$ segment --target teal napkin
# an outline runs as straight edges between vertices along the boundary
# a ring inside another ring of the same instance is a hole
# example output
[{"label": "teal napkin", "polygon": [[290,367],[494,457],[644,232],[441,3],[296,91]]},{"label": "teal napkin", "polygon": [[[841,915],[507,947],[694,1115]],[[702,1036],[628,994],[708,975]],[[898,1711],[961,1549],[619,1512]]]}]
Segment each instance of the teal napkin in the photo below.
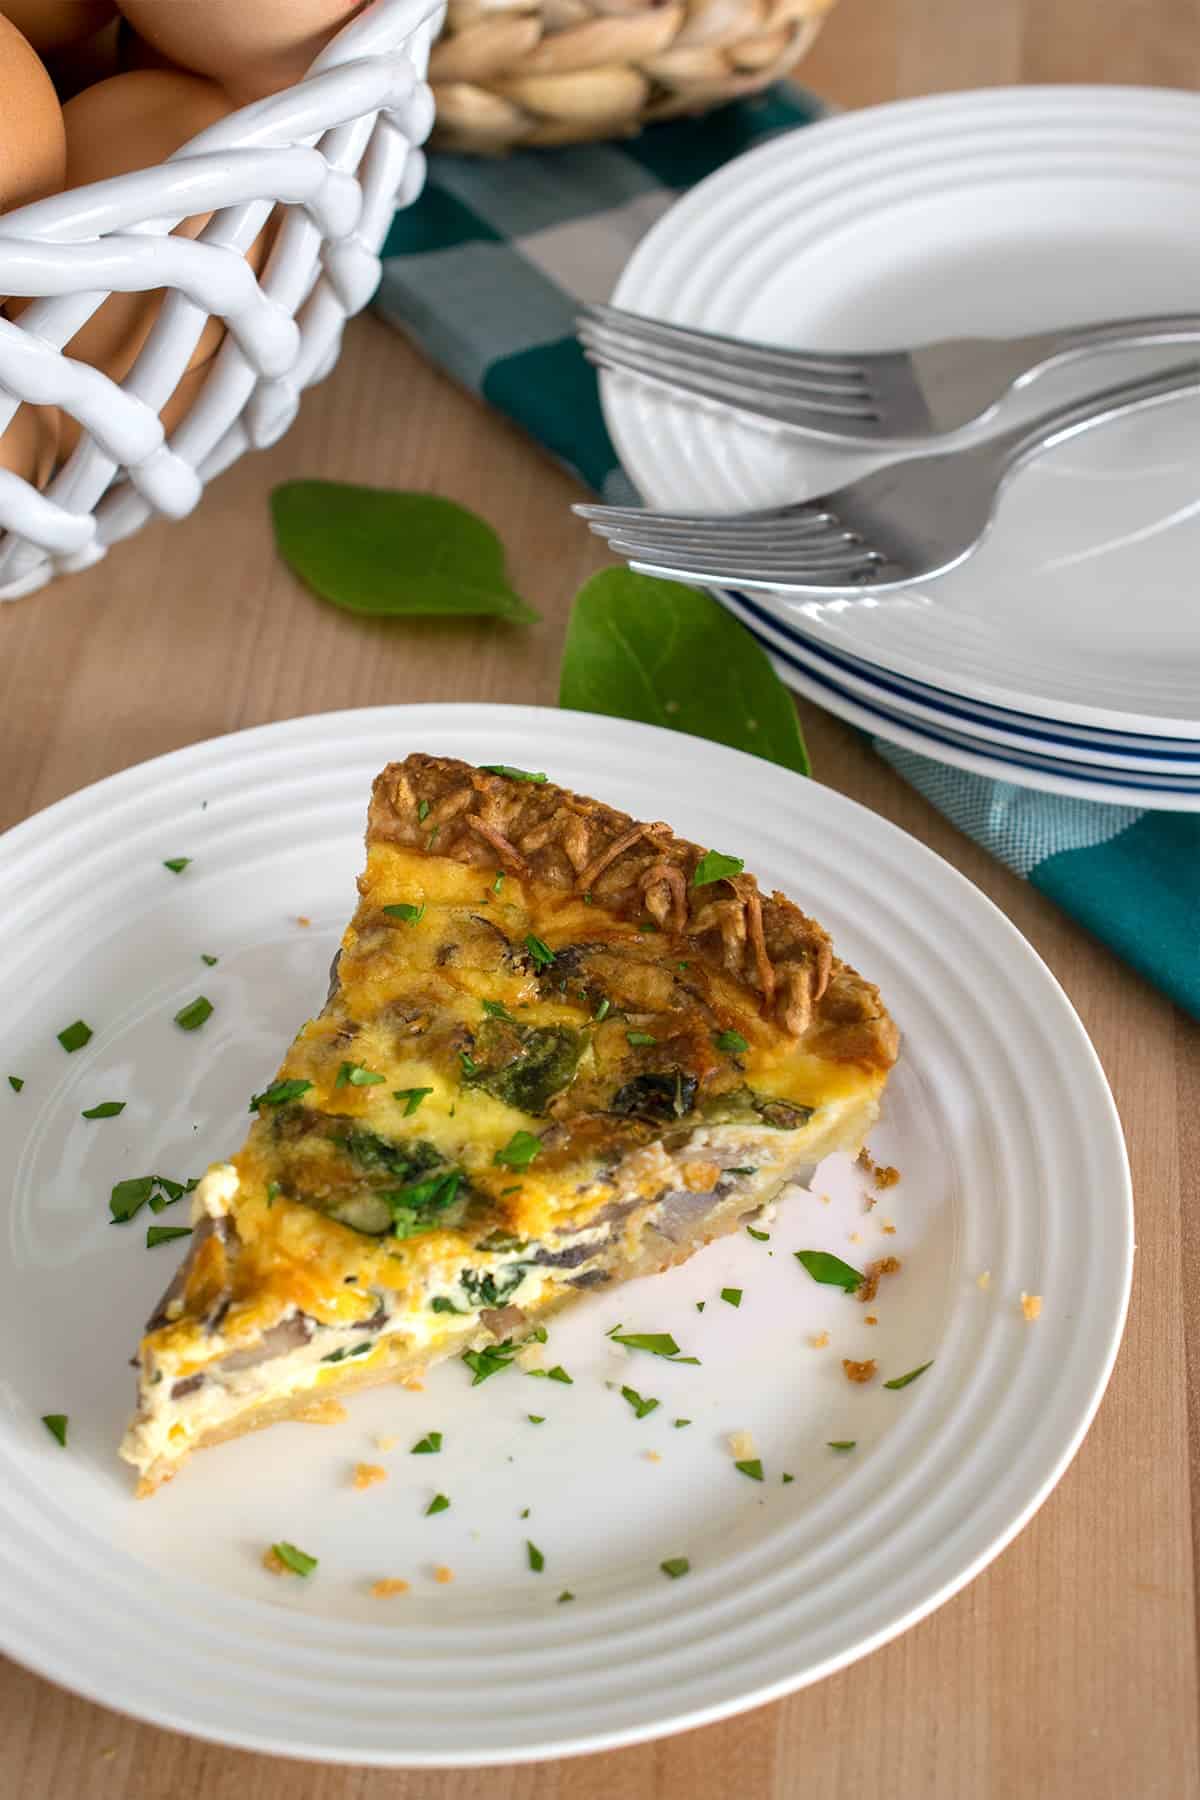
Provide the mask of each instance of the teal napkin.
[{"label": "teal napkin", "polygon": [[[781,87],[703,118],[659,125],[624,143],[524,153],[499,161],[432,155],[427,186],[416,206],[397,212],[385,246],[377,310],[457,380],[505,413],[595,490],[615,500],[633,497],[603,422],[595,374],[576,343],[572,324],[578,300],[605,300],[637,241],[682,192],[729,160],[783,130],[799,128],[822,115],[819,102],[797,90]],[[877,739],[878,751],[949,819],[1044,893],[1190,1012],[1200,1018],[1200,815],[1167,813],[1052,796],[954,769]]]}]

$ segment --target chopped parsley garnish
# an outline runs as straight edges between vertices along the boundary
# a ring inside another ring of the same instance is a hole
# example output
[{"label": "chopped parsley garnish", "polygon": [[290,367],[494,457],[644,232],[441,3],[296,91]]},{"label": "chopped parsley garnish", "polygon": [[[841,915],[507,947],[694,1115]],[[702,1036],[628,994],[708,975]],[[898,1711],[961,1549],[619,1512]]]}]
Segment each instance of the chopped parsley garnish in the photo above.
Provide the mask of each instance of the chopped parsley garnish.
[{"label": "chopped parsley garnish", "polygon": [[631,1046],[640,1047],[654,1046],[658,1041],[653,1034],[636,1030],[627,1030],[626,1035],[627,1040]]},{"label": "chopped parsley garnish", "polygon": [[882,1384],[884,1388],[894,1390],[903,1388],[914,1381],[932,1365],[932,1360],[899,1377],[886,1381]]},{"label": "chopped parsley garnish", "polygon": [[485,999],[481,1003],[482,1009],[488,1016],[496,1018],[508,1023],[519,1024],[503,1003]]},{"label": "chopped parsley garnish", "polygon": [[458,1314],[468,1312],[469,1308],[457,1308],[449,1297],[442,1295],[434,1297],[431,1303],[431,1310],[437,1313],[443,1313]]},{"label": "chopped parsley garnish", "polygon": [[695,1303],[696,1310],[701,1313],[705,1310],[706,1302],[704,1301],[700,1301]]},{"label": "chopped parsley garnish", "polygon": [[472,1386],[477,1385],[494,1374],[510,1367],[518,1347],[510,1338],[502,1342],[479,1350],[469,1350],[464,1352],[461,1359],[473,1372]]},{"label": "chopped parsley garnish", "polygon": [[25,1083],[23,1078],[10,1074],[7,1078],[9,1084],[13,1091],[18,1093],[22,1090]]},{"label": "chopped parsley garnish", "polygon": [[363,1066],[345,1060],[340,1066],[335,1082],[335,1088],[349,1085],[358,1087],[382,1084],[385,1079],[385,1075],[370,1070]]},{"label": "chopped parsley garnish", "polygon": [[[272,1209],[274,1201],[280,1192],[280,1184],[274,1180],[268,1183],[266,1194],[267,1208]],[[352,1281],[358,1278],[353,1276],[345,1279]]]},{"label": "chopped parsley garnish", "polygon": [[529,1422],[535,1425],[539,1425],[545,1421],[545,1416],[541,1415],[526,1414],[527,1418]]},{"label": "chopped parsley garnish", "polygon": [[213,1013],[213,1006],[205,996],[199,996],[174,1015],[174,1021],[182,1030],[193,1031],[201,1027]]},{"label": "chopped parsley garnish", "polygon": [[393,1099],[406,1101],[403,1117],[412,1116],[418,1109],[424,1098],[434,1091],[431,1087],[415,1087],[393,1091]]},{"label": "chopped parsley garnish", "polygon": [[81,1116],[86,1119],[91,1120],[105,1119],[118,1116],[125,1108],[126,1102],[106,1101],[93,1107],[82,1111]]},{"label": "chopped parsley garnish", "polygon": [[689,1418],[676,1418],[673,1422],[673,1426],[677,1429],[689,1426],[692,1422]]},{"label": "chopped parsley garnish", "polygon": [[281,1540],[271,1546],[275,1555],[286,1567],[299,1576],[306,1578],[317,1568],[319,1559],[304,1552],[292,1544]]},{"label": "chopped parsley garnish", "polygon": [[343,1347],[325,1355],[320,1360],[324,1363],[336,1364],[344,1360],[365,1354],[374,1348],[374,1344],[369,1341],[362,1344],[350,1347]]},{"label": "chopped parsley garnish", "polygon": [[544,1570],[545,1561],[543,1553],[530,1540],[526,1540],[526,1545],[529,1567],[532,1572],[540,1572]]},{"label": "chopped parsley garnish", "polygon": [[815,1281],[822,1284],[840,1286],[848,1293],[855,1293],[864,1280],[863,1274],[832,1254],[820,1251],[802,1250],[794,1253],[797,1259]]},{"label": "chopped parsley garnish", "polygon": [[428,837],[425,847],[426,851],[431,851],[435,843],[440,832],[440,824],[434,826]]},{"label": "chopped parsley garnish", "polygon": [[557,1603],[560,1604],[572,1601],[577,1597],[569,1590],[564,1590],[557,1596]]},{"label": "chopped parsley garnish", "polygon": [[437,1215],[447,1212],[454,1204],[463,1177],[461,1170],[449,1170],[395,1190],[376,1190],[376,1197],[389,1207],[392,1215],[392,1234],[400,1239],[413,1236],[433,1227],[437,1222]]},{"label": "chopped parsley garnish", "polygon": [[94,1035],[91,1029],[83,1020],[78,1020],[57,1034],[58,1040],[65,1051],[71,1053],[85,1046]]},{"label": "chopped parsley garnish", "polygon": [[549,1370],[537,1369],[530,1369],[525,1372],[533,1377],[550,1379],[565,1385],[573,1385],[573,1380],[561,1365],[556,1365]]},{"label": "chopped parsley garnish", "polygon": [[477,1076],[479,1072],[478,1067],[471,1056],[465,1051],[459,1051],[459,1057],[461,1073],[464,1077],[469,1079]]},{"label": "chopped parsley garnish", "polygon": [[781,1479],[781,1484],[786,1485],[794,1482],[795,1477],[791,1473],[783,1472]]},{"label": "chopped parsley garnish", "polygon": [[676,1340],[668,1333],[621,1333],[614,1329],[607,1334],[611,1340],[628,1348],[639,1350],[681,1363],[698,1363],[698,1358],[681,1356]]},{"label": "chopped parsley garnish", "polygon": [[438,1431],[431,1431],[413,1446],[410,1454],[433,1454],[438,1453],[442,1450],[443,1437],[442,1433]]},{"label": "chopped parsley garnish", "polygon": [[151,1248],[170,1241],[191,1235],[192,1227],[177,1227],[152,1225],[147,1227],[146,1240],[146,1247]]},{"label": "chopped parsley garnish", "polygon": [[743,1176],[752,1175],[757,1172],[757,1166],[728,1166],[723,1173]]},{"label": "chopped parsley garnish", "polygon": [[505,1146],[495,1152],[493,1163],[516,1170],[525,1170],[540,1152],[542,1148],[541,1140],[535,1135],[525,1130],[518,1130]]},{"label": "chopped parsley garnish", "polygon": [[68,1415],[61,1414],[43,1415],[41,1421],[50,1433],[62,1447],[66,1447],[67,1439]]},{"label": "chopped parsley garnish", "polygon": [[216,966],[219,960],[217,956],[207,953],[201,953],[201,959],[204,964],[209,967]]},{"label": "chopped parsley garnish", "polygon": [[754,1239],[758,1241],[770,1241],[770,1233],[751,1227],[747,1227],[747,1233]]},{"label": "chopped parsley garnish", "polygon": [[264,1106],[281,1106],[299,1098],[311,1089],[313,1083],[307,1079],[294,1078],[282,1080],[277,1080],[261,1093],[251,1096],[248,1111],[253,1112]]},{"label": "chopped parsley garnish", "polygon": [[744,859],[727,855],[714,850],[709,850],[702,856],[693,873],[691,886],[699,887],[741,874],[744,868]]},{"label": "chopped parsley garnish", "polygon": [[735,1308],[740,1307],[743,1292],[741,1288],[725,1287],[720,1292],[720,1298],[728,1304]]},{"label": "chopped parsley garnish", "polygon": [[164,868],[176,874],[181,873],[190,863],[192,859],[188,857],[174,857],[163,861]]},{"label": "chopped parsley garnish", "polygon": [[537,968],[550,967],[555,961],[555,953],[539,938],[531,933],[525,936],[525,945]]},{"label": "chopped parsley garnish", "polygon": [[657,1398],[643,1396],[629,1386],[622,1386],[621,1391],[622,1396],[632,1408],[637,1419],[642,1419],[658,1407],[660,1403]]},{"label": "chopped parsley garnish", "polygon": [[853,1450],[856,1446],[856,1440],[832,1440],[827,1442],[827,1447],[837,1452],[847,1452]]},{"label": "chopped parsley garnish", "polygon": [[733,1030],[724,1030],[719,1033],[715,1034],[714,1041],[717,1048],[722,1051],[734,1055],[741,1054],[747,1051],[749,1047],[748,1042],[741,1034]]},{"label": "chopped parsley garnish", "polygon": [[430,810],[430,805],[427,800],[423,799],[418,803],[417,812],[417,817],[419,822],[424,822]]},{"label": "chopped parsley garnish", "polygon": [[386,916],[398,918],[414,926],[425,914],[425,903],[418,904],[406,903],[396,903],[384,906],[382,910]]},{"label": "chopped parsley garnish", "polygon": [[113,1221],[120,1223],[128,1222],[150,1198],[156,1184],[153,1175],[139,1178],[129,1178],[116,1184],[110,1192],[110,1209]]},{"label": "chopped parsley garnish", "polygon": [[[546,1326],[539,1324],[533,1327],[527,1337],[526,1342],[536,1342],[544,1344],[548,1341],[548,1332]],[[524,1247],[519,1245],[515,1247]]]},{"label": "chopped parsley garnish", "polygon": [[527,1506],[518,1516],[522,1519],[527,1519],[530,1515],[530,1510]]},{"label": "chopped parsley garnish", "polygon": [[690,1570],[690,1563],[687,1557],[674,1557],[667,1559],[660,1563],[660,1568],[669,1578],[676,1579],[686,1575]]},{"label": "chopped parsley garnish", "polygon": [[639,932],[646,933],[653,933],[658,932],[659,928],[655,922],[651,921],[641,921],[638,926]]},{"label": "chopped parsley garnish", "polygon": [[461,1285],[474,1305],[478,1307],[496,1307],[503,1306],[524,1281],[526,1270],[522,1264],[512,1264],[492,1272],[482,1272],[465,1268],[460,1275]]},{"label": "chopped parsley garnish", "polygon": [[734,1465],[737,1470],[751,1479],[762,1482],[763,1478],[763,1469],[761,1459],[756,1458],[736,1461]]},{"label": "chopped parsley garnish", "polygon": [[439,1493],[431,1501],[425,1511],[425,1516],[431,1516],[442,1512],[450,1508],[451,1503],[448,1497]]},{"label": "chopped parsley garnish", "polygon": [[600,1001],[593,1015],[594,1019],[598,1022],[603,1021],[607,1016],[611,1008],[611,1003],[609,998],[605,995]]},{"label": "chopped parsley garnish", "polygon": [[547,782],[547,775],[543,772],[530,772],[508,765],[498,764],[496,765],[478,765],[485,772],[489,772],[515,781],[541,784]]}]

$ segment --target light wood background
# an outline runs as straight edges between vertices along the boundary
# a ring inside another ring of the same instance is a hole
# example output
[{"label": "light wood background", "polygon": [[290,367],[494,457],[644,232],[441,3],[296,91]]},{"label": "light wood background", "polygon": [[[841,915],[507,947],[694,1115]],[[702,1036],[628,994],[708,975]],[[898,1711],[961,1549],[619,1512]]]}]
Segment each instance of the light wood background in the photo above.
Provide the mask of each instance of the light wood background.
[{"label": "light wood background", "polygon": [[[1197,1702],[1196,1498],[1200,1476],[1200,1029],[949,826],[841,726],[807,705],[802,709],[818,776],[930,843],[997,901],[1048,961],[1081,1013],[1113,1085],[1130,1144],[1139,1210],[1134,1304],[1117,1371],[1096,1423],[1067,1477],[1015,1544],[966,1591],[908,1635],[816,1688],[723,1725],[609,1755],[517,1769],[441,1775],[307,1766],[226,1750],[145,1727],[64,1693],[13,1664],[0,1665],[0,1795],[21,1800],[519,1800],[791,1800],[1033,1800],[1194,1800],[1200,1793],[1200,1713]],[[151,529],[90,572],[0,611],[0,829],[85,783],[176,746],[250,724],[337,707],[421,699],[553,702],[565,610],[577,584],[600,563],[599,548],[567,513],[574,485],[523,439],[431,371],[392,333],[369,317],[351,327],[343,360],[279,447],[228,472],[189,521]],[[953,87],[1074,80],[1200,85],[1200,0],[1053,0],[842,0],[804,74],[813,87],[846,106]],[[392,629],[347,617],[303,594],[274,559],[266,496],[278,479],[323,476],[439,491],[466,501],[503,529],[516,584],[545,614],[528,633],[430,622]],[[137,1671],[113,1668],[113,1696],[128,1691]]]}]

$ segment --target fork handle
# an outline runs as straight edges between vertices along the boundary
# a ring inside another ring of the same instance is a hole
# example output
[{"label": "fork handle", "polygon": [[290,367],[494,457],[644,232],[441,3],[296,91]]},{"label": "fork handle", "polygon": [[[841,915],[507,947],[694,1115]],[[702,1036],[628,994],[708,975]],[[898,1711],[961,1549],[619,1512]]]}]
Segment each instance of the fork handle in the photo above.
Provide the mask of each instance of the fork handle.
[{"label": "fork handle", "polygon": [[1200,360],[1175,365],[1153,376],[1110,386],[1069,405],[1062,406],[991,437],[978,446],[979,452],[1008,472],[1041,452],[1128,412],[1155,405],[1191,392],[1200,394]]},{"label": "fork handle", "polygon": [[1129,318],[1027,335],[1015,341],[1031,359],[1014,385],[1020,388],[1043,372],[1050,363],[1089,353],[1109,345],[1126,349],[1200,340],[1200,314],[1183,313]]}]

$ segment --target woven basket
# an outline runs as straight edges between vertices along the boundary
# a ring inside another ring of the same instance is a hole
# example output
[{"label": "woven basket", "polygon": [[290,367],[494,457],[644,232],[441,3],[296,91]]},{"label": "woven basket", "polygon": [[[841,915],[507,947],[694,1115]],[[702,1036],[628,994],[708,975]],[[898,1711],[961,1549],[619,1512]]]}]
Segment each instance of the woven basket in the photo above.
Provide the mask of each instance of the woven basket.
[{"label": "woven basket", "polygon": [[835,0],[588,0],[449,0],[445,32],[431,54],[430,72],[437,108],[435,147],[484,154],[632,135],[648,122],[704,112],[733,98],[757,92],[790,70],[808,50]]}]

